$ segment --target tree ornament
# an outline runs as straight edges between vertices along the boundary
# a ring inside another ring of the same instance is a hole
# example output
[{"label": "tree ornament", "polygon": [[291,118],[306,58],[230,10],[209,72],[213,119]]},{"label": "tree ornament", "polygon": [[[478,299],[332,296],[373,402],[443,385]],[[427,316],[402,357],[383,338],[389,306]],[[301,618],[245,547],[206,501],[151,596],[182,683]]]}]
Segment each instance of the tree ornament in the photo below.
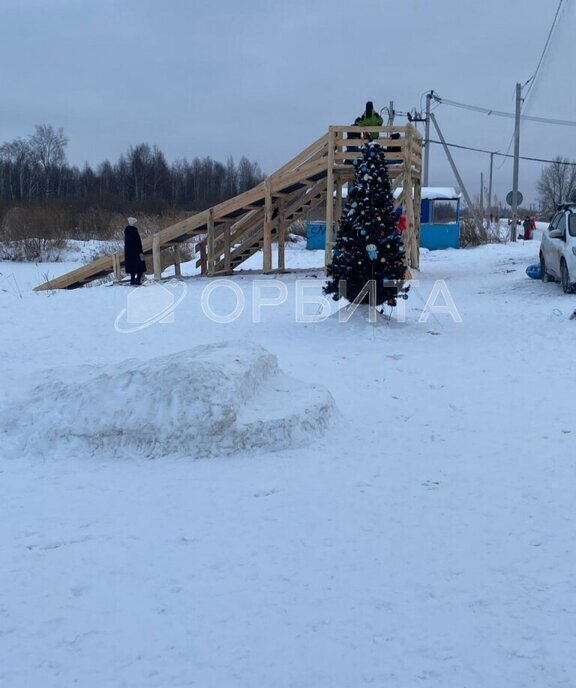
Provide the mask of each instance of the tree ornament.
[{"label": "tree ornament", "polygon": [[366,250],[371,261],[372,260],[376,260],[378,254],[377,253],[377,249],[376,245],[372,244],[368,244],[366,247]]}]

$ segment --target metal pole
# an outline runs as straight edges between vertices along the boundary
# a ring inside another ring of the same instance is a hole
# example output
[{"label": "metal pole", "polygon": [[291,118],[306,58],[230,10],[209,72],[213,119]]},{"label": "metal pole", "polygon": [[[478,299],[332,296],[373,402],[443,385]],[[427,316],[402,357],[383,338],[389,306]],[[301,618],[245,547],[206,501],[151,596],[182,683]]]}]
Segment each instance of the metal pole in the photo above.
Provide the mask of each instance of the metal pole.
[{"label": "metal pole", "polygon": [[492,215],[492,199],[493,177],[493,167],[494,153],[490,153],[490,168],[489,177],[488,200],[488,216]]},{"label": "metal pole", "polygon": [[430,91],[426,97],[426,106],[425,129],[424,154],[423,186],[427,187],[429,184],[429,155],[430,145],[429,141],[430,137],[430,107],[433,91]]},{"label": "metal pole", "polygon": [[430,119],[434,126],[442,144],[447,158],[456,178],[470,212],[477,225],[478,232],[482,232],[482,223],[479,219],[478,214],[475,209],[467,190],[456,166],[434,114],[430,112]]},{"label": "metal pole", "polygon": [[516,222],[518,211],[518,188],[519,166],[520,125],[521,95],[521,84],[517,82],[516,87],[515,125],[514,136],[514,153],[513,176],[512,205],[512,209],[513,217],[511,225],[511,241],[516,242]]},{"label": "metal pole", "polygon": [[395,116],[394,107],[394,102],[390,101],[389,105],[388,120],[388,126],[393,126]]},{"label": "metal pole", "polygon": [[480,178],[480,216],[482,223],[483,226],[484,222],[484,175],[481,171]]}]

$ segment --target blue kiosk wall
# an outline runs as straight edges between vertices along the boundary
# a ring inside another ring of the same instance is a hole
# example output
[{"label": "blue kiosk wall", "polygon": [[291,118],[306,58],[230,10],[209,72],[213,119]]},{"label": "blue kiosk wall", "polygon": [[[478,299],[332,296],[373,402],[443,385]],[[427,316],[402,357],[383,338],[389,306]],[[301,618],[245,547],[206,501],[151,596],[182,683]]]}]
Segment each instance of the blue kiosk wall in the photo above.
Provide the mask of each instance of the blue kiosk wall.
[{"label": "blue kiosk wall", "polygon": [[307,243],[306,248],[309,250],[325,250],[325,245],[326,223],[323,221],[314,221],[308,221],[306,228],[306,237]]},{"label": "blue kiosk wall", "polygon": [[[437,250],[449,248],[460,248],[460,227],[459,223],[460,199],[456,194],[451,198],[424,198],[421,203],[421,209],[420,246],[432,250]],[[306,233],[307,249],[312,250],[324,250],[326,226],[325,222],[320,220],[307,221]],[[455,222],[434,222],[434,202],[445,203],[452,202],[456,204],[455,211]]]},{"label": "blue kiosk wall", "polygon": [[[421,207],[420,246],[431,250],[435,250],[460,247],[460,226],[459,222],[460,202],[459,196],[452,198],[442,198],[438,199],[426,198],[421,201]],[[434,205],[436,202],[445,203],[451,202],[456,203],[455,214],[455,221],[442,223],[434,221]]]}]

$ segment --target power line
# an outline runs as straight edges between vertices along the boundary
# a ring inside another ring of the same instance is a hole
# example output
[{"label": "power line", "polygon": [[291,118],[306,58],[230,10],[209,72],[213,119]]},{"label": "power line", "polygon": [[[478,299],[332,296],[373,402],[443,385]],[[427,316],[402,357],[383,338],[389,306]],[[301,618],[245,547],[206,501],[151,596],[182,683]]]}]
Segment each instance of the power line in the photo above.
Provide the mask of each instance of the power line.
[{"label": "power line", "polygon": [[564,0],[559,0],[555,15],[548,33],[547,38],[534,74],[525,82],[524,86],[530,83],[530,84],[524,98],[524,105],[532,89],[547,52],[560,12]]},{"label": "power line", "polygon": [[[496,116],[510,118],[514,118],[515,114],[484,107],[461,103],[457,101],[448,100],[439,96],[435,93],[433,96],[439,103],[472,111],[480,112],[489,116]],[[564,120],[526,115],[521,115],[521,119],[536,122],[550,124],[576,127],[576,121],[572,120]]]},{"label": "power line", "polygon": [[[466,150],[487,154],[491,154],[506,158],[513,158],[513,154],[503,153],[462,145],[450,143],[445,143],[449,147]],[[518,156],[523,160],[547,163],[555,163],[570,166],[576,166],[576,162],[571,162],[559,160],[554,160],[525,156]],[[438,144],[442,145],[441,141],[429,139],[428,143]]]}]

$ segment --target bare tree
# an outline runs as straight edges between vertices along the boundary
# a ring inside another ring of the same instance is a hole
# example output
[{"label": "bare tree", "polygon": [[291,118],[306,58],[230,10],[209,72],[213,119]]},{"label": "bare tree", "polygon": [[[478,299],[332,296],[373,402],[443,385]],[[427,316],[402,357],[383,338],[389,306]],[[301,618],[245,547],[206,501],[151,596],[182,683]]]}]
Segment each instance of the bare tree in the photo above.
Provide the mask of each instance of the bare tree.
[{"label": "bare tree", "polygon": [[537,189],[540,203],[544,212],[552,214],[560,203],[576,201],[576,164],[568,159],[557,156],[553,162],[543,169],[540,179],[537,183]]},{"label": "bare tree", "polygon": [[[7,142],[0,146],[0,160],[7,163],[6,170],[7,182],[6,186],[11,199],[26,197],[26,179],[31,176],[33,164],[33,157],[29,141],[19,138],[17,138],[10,142]],[[15,179],[18,183],[17,187],[14,186]]]},{"label": "bare tree", "polygon": [[233,158],[229,156],[226,163],[226,170],[224,182],[224,195],[227,197],[234,197],[238,192],[238,173]]},{"label": "bare tree", "polygon": [[261,170],[257,162],[250,162],[244,155],[240,160],[238,166],[238,188],[239,192],[245,191],[255,186],[264,179],[264,175]]},{"label": "bare tree", "polygon": [[150,180],[153,157],[152,148],[147,143],[142,143],[135,146],[130,147],[127,154],[127,159],[130,170],[130,174],[132,186],[133,198],[136,201],[146,200]]},{"label": "bare tree", "polygon": [[65,148],[69,140],[65,137],[62,127],[56,131],[52,125],[36,125],[34,134],[29,137],[29,142],[31,153],[34,159],[41,167],[44,179],[44,193],[46,197],[50,196],[52,191],[57,195],[61,169],[66,163]]}]

